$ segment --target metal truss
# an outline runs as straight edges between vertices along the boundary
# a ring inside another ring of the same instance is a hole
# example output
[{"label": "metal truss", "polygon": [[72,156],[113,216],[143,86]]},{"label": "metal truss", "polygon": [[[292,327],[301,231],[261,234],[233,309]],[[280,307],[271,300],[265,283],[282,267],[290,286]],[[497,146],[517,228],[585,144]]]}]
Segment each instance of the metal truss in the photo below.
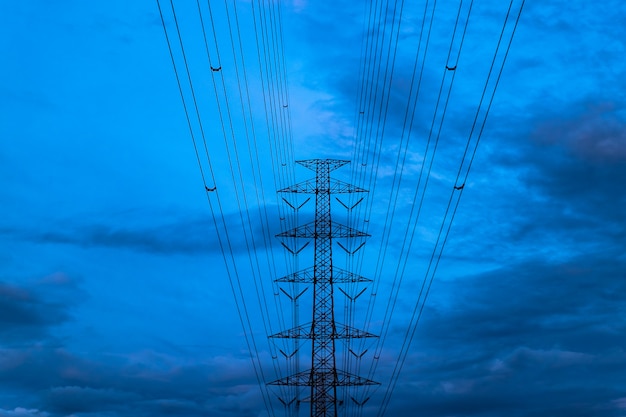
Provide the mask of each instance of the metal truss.
[{"label": "metal truss", "polygon": [[336,353],[335,340],[343,339],[378,337],[376,335],[335,322],[334,313],[334,283],[354,283],[371,281],[360,276],[333,266],[332,247],[333,239],[366,238],[368,234],[335,222],[331,221],[331,195],[341,193],[363,193],[364,189],[330,178],[330,172],[348,163],[350,161],[330,159],[313,159],[295,162],[316,172],[315,178],[279,190],[280,193],[302,193],[315,195],[315,221],[276,235],[280,238],[314,239],[314,266],[299,271],[276,280],[278,282],[313,283],[313,307],[312,322],[268,336],[274,338],[311,340],[311,369],[291,375],[269,383],[268,385],[306,386],[310,388],[311,417],[337,417],[337,387],[368,385],[374,385],[379,383],[349,373],[336,367]]}]

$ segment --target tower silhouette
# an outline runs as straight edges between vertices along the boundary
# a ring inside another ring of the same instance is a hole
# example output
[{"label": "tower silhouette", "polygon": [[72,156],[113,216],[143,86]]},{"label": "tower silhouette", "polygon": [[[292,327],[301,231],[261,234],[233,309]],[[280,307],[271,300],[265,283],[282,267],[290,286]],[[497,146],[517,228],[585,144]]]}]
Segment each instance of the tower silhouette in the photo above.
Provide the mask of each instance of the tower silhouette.
[{"label": "tower silhouette", "polygon": [[330,159],[313,159],[295,162],[316,172],[315,178],[291,186],[278,191],[282,193],[302,193],[315,195],[315,220],[277,235],[282,238],[314,239],[314,265],[279,279],[277,282],[308,283],[313,285],[312,322],[269,336],[273,338],[311,339],[311,369],[290,375],[269,383],[271,385],[310,386],[311,417],[337,417],[338,402],[337,388],[342,387],[378,384],[373,381],[336,368],[336,340],[343,339],[377,337],[376,335],[335,322],[334,305],[334,284],[364,282],[369,280],[333,265],[332,239],[364,238],[370,235],[331,220],[331,195],[342,193],[362,193],[366,190],[330,177],[330,172],[348,163],[350,161]]}]

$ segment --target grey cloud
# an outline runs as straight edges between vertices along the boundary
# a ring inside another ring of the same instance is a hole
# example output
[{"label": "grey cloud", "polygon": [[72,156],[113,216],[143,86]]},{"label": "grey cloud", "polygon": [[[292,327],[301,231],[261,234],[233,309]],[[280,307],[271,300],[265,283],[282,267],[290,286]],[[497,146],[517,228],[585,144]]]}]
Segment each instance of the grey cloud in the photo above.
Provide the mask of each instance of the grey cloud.
[{"label": "grey cloud", "polygon": [[[500,127],[493,135],[482,142],[453,229],[454,234],[448,254],[475,259],[491,259],[498,262],[519,261],[528,257],[556,257],[605,252],[619,256],[626,236],[624,206],[626,202],[626,190],[618,184],[626,175],[621,149],[626,145],[626,140],[620,132],[626,129],[626,121],[621,118],[618,104],[606,105],[599,98],[561,108],[558,116],[552,113],[509,123],[509,128]],[[495,125],[507,126],[507,121],[496,118]]]},{"label": "grey cloud", "polygon": [[[492,340],[499,345],[536,342],[557,344],[571,350],[590,349],[598,340],[604,340],[608,346],[615,346],[622,339],[621,330],[626,324],[621,320],[616,320],[623,312],[622,294],[626,294],[626,282],[621,271],[626,270],[623,260],[593,256],[552,264],[544,261],[526,262],[457,281],[435,284],[443,287],[438,290],[454,295],[454,307],[447,311],[448,331],[436,333],[453,342],[457,338],[465,340]],[[437,331],[436,325],[430,330]]]},{"label": "grey cloud", "polygon": [[394,397],[392,415],[409,415],[410,404],[419,404],[428,415],[441,416],[453,414],[485,416],[510,415],[529,416],[578,415],[619,416],[618,400],[626,387],[620,375],[626,364],[624,306],[626,286],[622,271],[626,270],[624,260],[592,256],[561,263],[531,261],[499,269],[491,272],[435,283],[434,292],[424,313],[418,332]]},{"label": "grey cloud", "polygon": [[96,410],[102,412],[123,409],[126,404],[142,399],[140,395],[133,393],[123,392],[112,388],[102,389],[96,389],[88,387],[70,386],[58,386],[48,390],[45,401],[49,410],[64,414]]},{"label": "grey cloud", "polygon": [[[262,406],[258,385],[252,373],[249,360],[232,357],[204,360],[165,355],[150,351],[139,352],[114,358],[105,356],[86,358],[62,349],[33,349],[26,351],[5,351],[3,357],[16,356],[15,362],[7,359],[0,365],[4,371],[1,380],[4,393],[36,393],[36,398],[25,401],[26,396],[19,396],[18,406],[41,410],[51,416],[59,416],[72,414],[126,416],[184,415],[191,416],[212,415],[223,416],[230,415],[253,416]],[[7,402],[9,397],[4,397],[2,401]]]},{"label": "grey cloud", "polygon": [[[57,227],[42,231],[27,230],[8,227],[2,228],[1,233],[25,240],[49,244],[65,244],[87,247],[128,248],[143,252],[158,254],[185,254],[194,255],[221,250],[216,231],[209,212],[205,215],[193,215],[183,219],[176,218],[162,218],[158,226],[143,226],[141,220],[129,218],[115,224],[107,222],[90,223],[86,220],[58,222]],[[278,214],[269,216],[269,234],[258,218],[257,213],[251,211],[252,221],[252,233],[247,229],[247,236],[253,237],[257,249],[265,247],[268,243],[275,246],[280,246],[274,235],[280,232],[282,226]],[[232,213],[224,215],[230,239],[230,245],[234,252],[247,252],[252,243],[251,239],[246,243],[239,214]],[[220,232],[225,248],[229,248],[224,229],[220,224]],[[276,207],[272,206],[269,211],[273,214]]]},{"label": "grey cloud", "polygon": [[0,333],[3,339],[0,343],[7,344],[19,343],[44,338],[49,335],[49,328],[67,321],[71,318],[69,310],[72,306],[66,303],[68,294],[75,296],[79,294],[74,282],[63,274],[58,273],[31,285],[17,285],[0,281]]}]

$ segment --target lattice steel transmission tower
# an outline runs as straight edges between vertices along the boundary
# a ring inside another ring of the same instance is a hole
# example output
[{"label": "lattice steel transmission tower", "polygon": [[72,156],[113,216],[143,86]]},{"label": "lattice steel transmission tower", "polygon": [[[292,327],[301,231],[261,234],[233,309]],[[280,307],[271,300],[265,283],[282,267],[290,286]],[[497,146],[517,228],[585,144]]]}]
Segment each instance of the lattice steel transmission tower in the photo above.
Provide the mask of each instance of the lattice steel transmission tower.
[{"label": "lattice steel transmission tower", "polygon": [[279,282],[308,283],[313,285],[312,322],[269,336],[273,338],[306,339],[311,340],[311,368],[269,383],[269,385],[281,385],[310,387],[311,417],[336,417],[338,405],[337,387],[342,387],[378,384],[373,381],[336,368],[336,340],[357,338],[378,337],[370,333],[336,322],[335,318],[333,288],[334,284],[365,282],[369,280],[333,265],[332,244],[334,238],[363,238],[370,235],[331,220],[331,194],[344,193],[363,193],[364,189],[330,178],[330,172],[350,162],[349,161],[329,159],[314,159],[295,162],[316,172],[315,179],[308,180],[278,191],[282,193],[302,193],[315,195],[315,221],[303,225],[277,235],[276,237],[314,239],[314,266],[294,273],[277,280]]}]

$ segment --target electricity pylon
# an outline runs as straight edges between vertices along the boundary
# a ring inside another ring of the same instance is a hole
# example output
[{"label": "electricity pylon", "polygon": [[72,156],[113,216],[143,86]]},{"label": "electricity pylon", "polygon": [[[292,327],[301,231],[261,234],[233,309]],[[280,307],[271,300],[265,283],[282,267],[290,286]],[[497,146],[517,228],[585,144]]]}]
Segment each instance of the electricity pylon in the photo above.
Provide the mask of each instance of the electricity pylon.
[{"label": "electricity pylon", "polygon": [[337,387],[373,385],[378,383],[336,368],[336,340],[345,339],[374,337],[378,336],[335,322],[333,285],[339,283],[365,282],[369,280],[352,273],[333,266],[332,243],[334,238],[362,238],[370,235],[335,222],[331,221],[331,194],[342,193],[363,193],[364,189],[330,178],[330,172],[350,162],[348,161],[329,159],[314,159],[295,162],[316,172],[316,177],[278,191],[282,193],[303,193],[315,195],[315,220],[277,235],[279,237],[314,239],[314,266],[294,273],[277,280],[281,282],[308,283],[313,284],[313,301],[312,322],[272,335],[271,338],[310,339],[312,344],[311,369],[291,375],[269,383],[271,385],[306,386],[310,388],[311,417],[336,417],[338,404]]}]

